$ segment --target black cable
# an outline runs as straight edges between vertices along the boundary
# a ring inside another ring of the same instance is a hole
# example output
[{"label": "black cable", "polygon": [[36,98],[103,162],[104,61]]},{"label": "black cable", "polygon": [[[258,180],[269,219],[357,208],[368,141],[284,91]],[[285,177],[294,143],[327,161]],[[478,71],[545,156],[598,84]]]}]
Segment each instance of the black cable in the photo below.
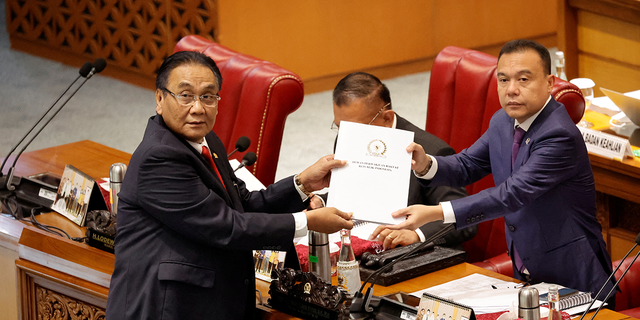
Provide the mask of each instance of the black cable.
[{"label": "black cable", "polygon": [[31,213],[30,220],[33,225],[40,229],[62,237],[66,236],[69,240],[71,237],[65,231],[60,228],[53,226],[43,224],[37,221],[35,217],[35,210],[39,208],[35,208],[31,210]]}]

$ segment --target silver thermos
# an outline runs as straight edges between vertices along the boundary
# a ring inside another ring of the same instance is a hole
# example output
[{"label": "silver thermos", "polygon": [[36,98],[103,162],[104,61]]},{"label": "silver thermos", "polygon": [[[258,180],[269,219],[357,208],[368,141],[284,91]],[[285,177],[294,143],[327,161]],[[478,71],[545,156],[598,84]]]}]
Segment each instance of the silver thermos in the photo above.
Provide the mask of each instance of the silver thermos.
[{"label": "silver thermos", "polygon": [[124,178],[127,168],[126,164],[120,163],[114,163],[110,168],[110,192],[111,212],[113,216],[117,215],[118,199],[117,194],[120,192],[122,181]]},{"label": "silver thermos", "polygon": [[528,320],[540,320],[539,297],[539,293],[537,289],[532,287],[524,287],[519,290],[518,300],[519,298],[518,311],[518,318]]},{"label": "silver thermos", "polygon": [[309,230],[308,234],[309,240],[309,271],[317,276],[327,283],[331,283],[331,269],[330,252],[328,234]]}]

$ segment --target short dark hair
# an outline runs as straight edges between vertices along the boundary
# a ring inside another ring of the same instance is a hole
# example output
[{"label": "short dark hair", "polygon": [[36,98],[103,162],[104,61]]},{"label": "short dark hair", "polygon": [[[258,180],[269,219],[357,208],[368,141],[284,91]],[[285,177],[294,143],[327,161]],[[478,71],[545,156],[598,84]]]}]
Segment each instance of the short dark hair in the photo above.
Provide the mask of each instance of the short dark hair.
[{"label": "short dark hair", "polygon": [[502,55],[511,53],[516,52],[523,52],[529,50],[533,50],[537,52],[541,59],[542,63],[543,70],[547,75],[551,74],[551,60],[549,51],[543,46],[537,42],[532,40],[522,39],[513,40],[505,44],[502,48],[499,54],[498,61]]},{"label": "short dark hair", "polygon": [[156,89],[161,89],[166,88],[171,71],[180,66],[186,64],[195,64],[207,67],[213,72],[218,86],[218,90],[220,90],[222,85],[222,77],[219,69],[214,61],[208,56],[202,53],[194,51],[180,51],[171,55],[165,59],[160,67],[157,71],[156,84]]},{"label": "short dark hair", "polygon": [[[377,97],[386,104],[390,104],[391,101],[389,89],[376,76],[362,72],[356,72],[348,75],[341,79],[334,89],[333,92],[333,103],[338,106],[342,106],[350,103],[353,99],[364,98],[372,99],[373,97]],[[388,109],[391,109],[391,105],[389,105]]]}]

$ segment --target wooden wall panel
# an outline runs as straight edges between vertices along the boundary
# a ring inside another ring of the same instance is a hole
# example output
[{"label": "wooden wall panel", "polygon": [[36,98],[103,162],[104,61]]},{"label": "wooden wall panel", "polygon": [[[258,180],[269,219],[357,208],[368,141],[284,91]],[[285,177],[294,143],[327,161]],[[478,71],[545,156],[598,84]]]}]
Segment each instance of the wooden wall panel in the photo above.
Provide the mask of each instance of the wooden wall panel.
[{"label": "wooden wall panel", "polygon": [[[621,260],[627,252],[632,248],[635,243],[635,238],[637,234],[621,228],[614,228],[609,230],[609,234],[608,245],[610,249],[610,254],[612,261]],[[632,253],[631,257],[637,253],[640,249],[640,248],[636,248]]]},{"label": "wooden wall panel", "polygon": [[[579,69],[578,70],[580,77],[591,78],[595,83],[597,88],[602,87],[621,92],[626,92],[640,89],[640,67],[636,67],[628,64],[622,64],[611,59],[607,59],[590,54],[581,52],[578,58]],[[598,89],[594,90],[596,96],[603,96],[602,92]]]},{"label": "wooden wall panel", "polygon": [[147,87],[153,87],[154,71],[172,50],[177,40],[188,34],[196,34],[215,40],[231,49],[273,62],[301,75],[307,92],[331,89],[340,78],[353,71],[372,71],[384,78],[429,70],[437,53],[446,46],[452,45],[475,49],[495,54],[506,41],[518,38],[533,38],[548,46],[556,46],[557,12],[554,0],[529,1],[513,0],[482,1],[408,0],[400,4],[384,0],[361,1],[319,0],[304,1],[200,0],[107,0],[98,2],[89,0],[36,0],[32,1],[6,0],[7,24],[12,47],[79,67],[85,61],[101,57],[106,58],[110,65],[105,74]]},{"label": "wooden wall panel", "polygon": [[533,38],[550,47],[556,46],[557,13],[555,0],[544,0],[535,2],[502,0],[494,1],[467,1],[423,0],[403,1],[402,5],[382,0],[362,2],[347,2],[338,0],[293,2],[282,0],[277,0],[264,3],[247,0],[219,0],[219,16],[218,40],[222,45],[273,62],[299,74],[305,83],[305,93],[332,89],[340,78],[352,71],[366,71],[374,73],[382,78],[429,70],[434,58],[441,49],[449,45],[471,48],[495,54],[506,41],[518,38]]},{"label": "wooden wall panel", "polygon": [[213,40],[217,23],[217,8],[214,0],[155,0],[151,1],[131,0],[110,0],[102,1],[80,0],[42,0],[28,1],[6,0],[7,25],[12,47],[21,50],[80,67],[86,61],[92,61],[99,57],[106,59],[109,66],[103,73],[125,79],[146,87],[153,86],[155,78],[154,73],[165,57],[172,53],[176,42],[184,36],[190,34],[198,34]]},{"label": "wooden wall panel", "polygon": [[617,62],[640,66],[640,25],[633,24],[623,21],[581,10],[578,14],[578,49],[583,52],[587,52],[603,58],[613,59]]},{"label": "wooden wall panel", "polygon": [[[566,63],[566,73],[569,78],[585,77],[592,78],[595,82],[597,87],[604,87],[614,90],[623,92],[640,89],[640,1],[636,0],[558,0],[559,20],[558,45],[559,49],[565,51]],[[603,96],[600,91],[596,89],[595,96]]]},{"label": "wooden wall panel", "polygon": [[402,6],[385,1],[375,0],[364,3],[355,1],[302,1],[294,2],[283,0],[260,2],[248,0],[220,0],[219,35],[218,39],[221,44],[231,48],[278,64],[297,73],[304,79],[310,79],[341,72],[413,60],[435,54],[433,47],[433,25],[428,19],[433,16],[431,1],[405,1]]}]

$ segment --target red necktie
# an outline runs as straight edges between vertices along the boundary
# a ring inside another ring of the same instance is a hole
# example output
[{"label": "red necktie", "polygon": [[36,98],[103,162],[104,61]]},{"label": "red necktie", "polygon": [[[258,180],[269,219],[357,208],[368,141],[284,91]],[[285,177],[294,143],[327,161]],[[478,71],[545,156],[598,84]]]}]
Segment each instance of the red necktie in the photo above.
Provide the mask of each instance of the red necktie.
[{"label": "red necktie", "polygon": [[205,158],[209,164],[214,170],[222,184],[226,191],[226,187],[224,183],[216,165],[215,164],[211,155],[211,153],[207,147],[203,145],[202,148],[202,154]]}]

